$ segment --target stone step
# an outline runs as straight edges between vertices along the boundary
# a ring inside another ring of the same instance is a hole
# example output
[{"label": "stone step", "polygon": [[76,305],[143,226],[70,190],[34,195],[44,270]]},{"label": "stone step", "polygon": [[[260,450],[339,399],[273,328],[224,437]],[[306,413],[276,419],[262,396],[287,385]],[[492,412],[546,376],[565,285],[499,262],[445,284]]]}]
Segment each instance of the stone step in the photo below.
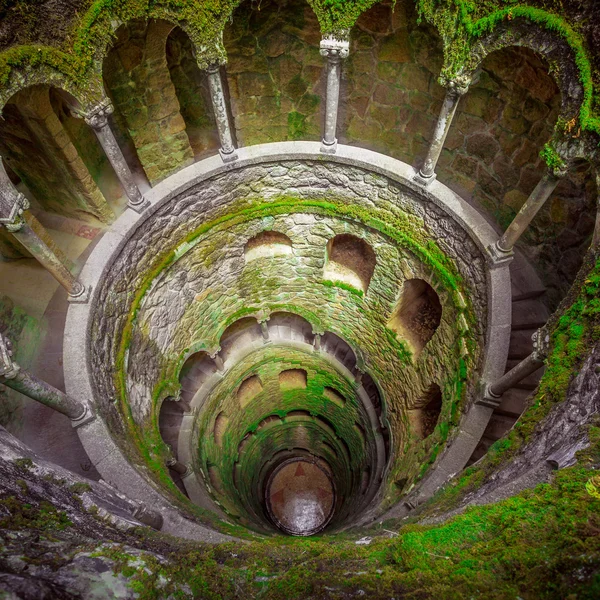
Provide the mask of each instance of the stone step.
[{"label": "stone step", "polygon": [[512,330],[533,329],[537,329],[545,324],[549,317],[549,312],[546,306],[536,299],[525,299],[512,302]]},{"label": "stone step", "polygon": [[495,410],[494,415],[497,414],[512,418],[513,420],[521,415],[526,406],[531,395],[531,391],[515,388],[513,387],[502,395],[499,407]]},{"label": "stone step", "polygon": [[516,421],[515,417],[502,414],[494,413],[491,418],[482,436],[493,440],[497,440],[504,436],[514,425]]},{"label": "stone step", "polygon": [[488,452],[489,448],[496,440],[483,436],[476,447],[467,464],[469,466],[476,462],[480,459]]},{"label": "stone step", "polygon": [[546,292],[545,287],[541,280],[533,268],[519,250],[515,250],[515,254],[510,266],[511,284],[511,288],[513,300],[518,300],[536,298],[540,297]]}]

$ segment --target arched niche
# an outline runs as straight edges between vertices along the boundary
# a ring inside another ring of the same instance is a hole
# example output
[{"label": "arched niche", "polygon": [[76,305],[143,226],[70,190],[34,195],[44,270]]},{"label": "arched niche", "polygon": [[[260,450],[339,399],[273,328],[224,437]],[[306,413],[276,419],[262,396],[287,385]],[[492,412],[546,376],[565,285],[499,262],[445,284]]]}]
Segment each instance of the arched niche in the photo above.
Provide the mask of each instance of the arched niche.
[{"label": "arched niche", "polygon": [[304,389],[307,387],[307,372],[303,369],[289,369],[280,372],[278,377],[281,390]]},{"label": "arched niche", "polygon": [[409,279],[404,282],[399,302],[387,326],[407,341],[416,355],[420,353],[433,336],[441,321],[442,309],[438,294],[427,282],[421,279]]},{"label": "arched niche", "polygon": [[252,375],[244,380],[239,386],[236,394],[240,407],[243,408],[249,404],[255,397],[263,391],[263,386],[258,375]]},{"label": "arched niche", "polygon": [[376,255],[370,245],[359,237],[349,234],[340,234],[329,240],[327,247],[327,258],[323,275],[325,280],[346,284],[366,294],[376,265]]},{"label": "arched niche", "polygon": [[438,384],[432,383],[422,397],[408,412],[409,423],[414,434],[420,439],[425,439],[433,433],[438,422],[442,407],[442,394],[441,389]]},{"label": "arched niche", "polygon": [[10,173],[16,176],[15,183],[21,183],[29,193],[33,208],[71,218],[87,221],[112,222],[116,215],[107,201],[107,197],[114,201],[120,193],[110,185],[99,185],[101,179],[115,176],[91,128],[81,119],[76,119],[69,110],[78,103],[69,94],[46,85],[34,85],[15,94],[3,108],[3,117],[0,121],[0,152]]},{"label": "arched niche", "polygon": [[181,115],[185,124],[185,128],[195,159],[199,160],[218,151],[220,145],[217,128],[212,107],[206,71],[200,70],[194,56],[193,44],[187,34],[179,27],[175,27],[168,36],[166,43],[166,50],[167,64],[176,95],[179,102]]},{"label": "arched niche", "polygon": [[263,231],[247,241],[244,251],[246,263],[259,258],[291,255],[293,251],[292,243],[289,237],[282,233],[275,231]]}]

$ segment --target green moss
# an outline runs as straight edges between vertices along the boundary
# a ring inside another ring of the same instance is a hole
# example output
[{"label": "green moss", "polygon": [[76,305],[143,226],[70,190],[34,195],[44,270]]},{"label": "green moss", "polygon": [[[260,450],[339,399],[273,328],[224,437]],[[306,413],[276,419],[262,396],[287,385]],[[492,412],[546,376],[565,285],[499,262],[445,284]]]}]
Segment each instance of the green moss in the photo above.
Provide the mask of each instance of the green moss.
[{"label": "green moss", "polygon": [[420,16],[436,26],[444,43],[445,62],[443,75],[450,79],[459,74],[470,61],[473,47],[481,37],[493,31],[499,24],[516,19],[524,19],[559,36],[570,46],[583,90],[583,99],[579,111],[579,123],[582,130],[588,130],[600,134],[600,119],[593,114],[594,90],[591,65],[582,36],[559,15],[537,7],[515,4],[508,0],[502,0],[507,6],[499,7],[497,2],[462,0],[418,0],[417,7]]},{"label": "green moss", "polygon": [[88,492],[92,490],[91,486],[87,483],[83,482],[78,482],[69,486],[69,490],[71,493],[80,495],[86,492]]},{"label": "green moss", "polygon": [[[462,514],[435,526],[408,525],[400,528],[393,522],[384,523],[369,531],[324,537],[296,538],[276,537],[248,544],[191,545],[182,542],[161,553],[165,561],[147,553],[129,554],[126,548],[115,546],[99,548],[94,554],[114,560],[113,572],[125,575],[142,600],[171,596],[178,598],[257,598],[272,600],[361,596],[377,599],[405,597],[462,599],[480,597],[492,600],[510,598],[575,598],[582,600],[597,599],[600,588],[597,565],[600,560],[600,538],[598,534],[600,501],[587,493],[585,485],[593,471],[578,466],[558,472],[554,481],[495,504],[470,507]],[[367,546],[356,545],[355,540],[364,533],[373,537]]]},{"label": "green moss", "polygon": [[18,458],[13,461],[16,467],[26,470],[31,470],[34,466],[33,462],[31,459],[27,458]]},{"label": "green moss", "polygon": [[540,156],[544,161],[549,168],[553,171],[557,171],[564,170],[566,166],[563,160],[557,152],[551,145],[547,143],[544,146],[541,152],[540,151]]},{"label": "green moss", "polygon": [[61,531],[73,525],[65,512],[57,510],[50,502],[43,501],[36,505],[24,502],[14,496],[9,496],[4,498],[0,499],[0,529],[6,529],[14,531],[30,529],[45,531]]},{"label": "green moss", "polygon": [[323,280],[322,284],[327,287],[333,288],[337,288],[342,289],[362,298],[364,294],[363,290],[359,290],[353,286],[342,281],[335,281]]}]

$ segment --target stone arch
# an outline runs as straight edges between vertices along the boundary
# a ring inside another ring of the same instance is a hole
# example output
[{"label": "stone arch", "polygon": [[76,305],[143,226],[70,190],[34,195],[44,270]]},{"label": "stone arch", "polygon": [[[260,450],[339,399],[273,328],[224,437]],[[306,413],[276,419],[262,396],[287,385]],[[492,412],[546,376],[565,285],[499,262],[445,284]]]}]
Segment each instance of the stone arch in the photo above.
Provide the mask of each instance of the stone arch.
[{"label": "stone arch", "polygon": [[362,239],[350,234],[338,234],[327,243],[327,259],[324,270],[324,279],[334,282],[338,281],[351,286],[365,293],[367,292],[376,264],[376,255],[370,245]]},{"label": "stone arch", "polygon": [[255,317],[244,317],[233,322],[225,329],[221,335],[219,344],[220,348],[219,356],[225,361],[239,349],[244,348],[256,341],[262,340],[262,335],[259,323]]},{"label": "stone arch", "polygon": [[414,353],[418,356],[432,337],[440,324],[442,315],[442,307],[437,292],[425,281],[421,279],[409,279],[404,282],[399,301],[387,326],[397,333],[409,343]]},{"label": "stone arch", "polygon": [[[23,183],[33,195],[35,208],[82,220],[96,219],[109,224],[116,217],[91,172],[93,166],[89,160],[84,160],[73,140],[74,132],[65,124],[65,120],[80,121],[70,116],[61,118],[68,113],[67,99],[71,106],[78,102],[64,92],[60,93],[48,85],[36,85],[22,90],[9,99],[3,110],[3,118],[0,122],[0,151],[10,169]],[[107,166],[107,160],[93,133],[84,122],[76,125],[86,136],[85,145],[95,148],[97,157]]]},{"label": "stone arch", "polygon": [[358,362],[358,358],[355,351],[343,338],[332,332],[328,331],[321,336],[321,350],[326,353],[332,355],[352,373],[356,369]]},{"label": "stone arch", "polygon": [[177,25],[169,34],[166,41],[167,64],[180,106],[181,115],[185,123],[186,131],[196,160],[218,152],[220,144],[209,91],[207,73],[199,69],[198,64],[194,56],[194,46],[190,38],[181,27]]},{"label": "stone arch", "polygon": [[293,250],[292,242],[288,236],[282,233],[275,231],[263,231],[248,240],[244,248],[244,255],[247,262],[259,258],[269,256],[283,256],[292,254]]},{"label": "stone arch", "polygon": [[[561,116],[566,122],[577,116],[585,100],[585,91],[580,78],[580,72],[575,60],[575,56],[578,51],[583,52],[583,48],[572,47],[565,38],[541,25],[523,17],[513,16],[509,19],[507,13],[506,18],[497,24],[493,30],[481,36],[471,49],[471,54],[464,71],[471,74],[477,70],[487,55],[494,51],[513,46],[526,47],[545,58],[550,72],[561,93]],[[552,16],[547,13],[548,18]]]},{"label": "stone arch", "polygon": [[122,25],[116,32],[116,38],[103,63],[103,75],[108,93],[114,104],[114,119],[123,136],[130,138],[140,162],[150,183],[154,184],[193,162],[194,157],[174,85],[168,68],[166,48],[167,40],[176,25],[163,20],[134,20]]},{"label": "stone arch", "polygon": [[188,356],[179,373],[178,377],[181,387],[181,400],[185,405],[189,404],[198,390],[203,386],[205,382],[217,372],[217,369],[214,360],[204,351],[199,351]]},{"label": "stone arch", "polygon": [[271,336],[299,341],[312,344],[314,339],[313,328],[310,322],[302,316],[290,312],[276,311],[271,314],[267,323],[268,329]]}]

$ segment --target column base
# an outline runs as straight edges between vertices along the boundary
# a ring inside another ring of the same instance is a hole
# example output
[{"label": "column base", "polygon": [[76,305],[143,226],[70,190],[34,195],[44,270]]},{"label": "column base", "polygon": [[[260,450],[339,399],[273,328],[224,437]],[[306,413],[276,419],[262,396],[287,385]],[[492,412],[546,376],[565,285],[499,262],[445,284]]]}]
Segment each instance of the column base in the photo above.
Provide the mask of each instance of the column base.
[{"label": "column base", "polygon": [[337,151],[337,139],[336,139],[331,143],[329,143],[324,140],[322,140],[320,151],[322,153],[331,154],[335,154]]},{"label": "column base", "polygon": [[78,428],[94,420],[95,420],[96,416],[94,412],[86,405],[84,404],[85,410],[82,416],[76,419],[71,419],[72,427],[74,428]]},{"label": "column base", "polygon": [[481,399],[475,401],[476,406],[477,405],[483,406],[494,409],[497,409],[501,402],[501,396],[498,396],[492,393],[490,389],[490,384],[486,384],[485,386],[483,395]]},{"label": "column base", "polygon": [[419,170],[414,174],[413,180],[420,184],[424,186],[428,186],[434,181],[435,181],[437,177],[436,172],[429,176],[424,174]]},{"label": "column base", "polygon": [[140,214],[146,210],[150,205],[150,201],[142,197],[142,200],[140,202],[134,203],[130,200],[127,206],[139,214]]},{"label": "column base", "polygon": [[235,149],[230,151],[231,152],[226,152],[221,149],[219,149],[219,153],[223,162],[225,163],[232,162],[238,159],[238,157],[237,153]]},{"label": "column base", "polygon": [[75,304],[84,304],[88,302],[90,298],[92,288],[91,286],[87,287],[83,286],[81,292],[75,295],[69,294],[68,297],[68,302]]},{"label": "column base", "polygon": [[514,257],[514,253],[512,249],[507,251],[499,247],[498,242],[496,242],[487,247],[488,258],[488,262],[492,268],[502,266],[507,264],[511,262]]}]

